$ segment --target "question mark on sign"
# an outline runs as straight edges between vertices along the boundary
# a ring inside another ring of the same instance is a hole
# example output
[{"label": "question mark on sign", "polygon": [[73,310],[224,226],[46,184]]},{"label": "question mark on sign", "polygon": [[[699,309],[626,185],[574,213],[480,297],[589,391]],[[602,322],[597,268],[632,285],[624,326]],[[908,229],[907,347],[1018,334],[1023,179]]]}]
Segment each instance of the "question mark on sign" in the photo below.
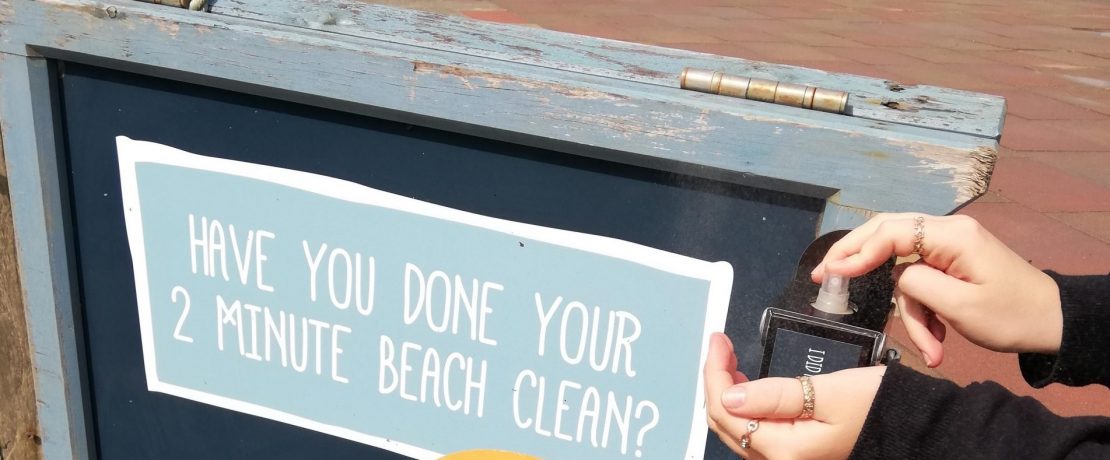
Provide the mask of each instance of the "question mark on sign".
[{"label": "question mark on sign", "polygon": [[641,418],[644,407],[651,409],[652,415],[651,421],[643,426],[639,431],[637,438],[637,449],[635,452],[636,457],[638,458],[642,456],[642,449],[644,442],[644,438],[647,432],[654,428],[659,423],[659,411],[656,405],[650,401],[642,401],[637,405],[636,412],[636,417],[638,421]]}]

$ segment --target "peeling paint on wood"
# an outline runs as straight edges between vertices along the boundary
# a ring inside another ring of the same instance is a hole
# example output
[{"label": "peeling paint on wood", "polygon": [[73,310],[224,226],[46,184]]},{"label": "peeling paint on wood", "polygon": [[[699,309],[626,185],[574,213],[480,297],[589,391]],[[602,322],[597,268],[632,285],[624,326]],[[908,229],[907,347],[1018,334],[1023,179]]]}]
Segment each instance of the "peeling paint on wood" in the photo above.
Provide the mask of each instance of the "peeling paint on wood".
[{"label": "peeling paint on wood", "polygon": [[10,192],[13,227],[15,231],[19,273],[26,323],[25,330],[30,342],[37,425],[28,425],[23,433],[37,446],[41,443],[41,455],[46,458],[87,458],[83,404],[72,307],[70,301],[69,257],[64,238],[62,200],[58,183],[44,178],[59,177],[55,142],[57,130],[53,123],[48,66],[43,58],[0,53],[0,121]]},{"label": "peeling paint on wood", "polygon": [[[40,439],[38,428],[33,372],[21,286],[19,281],[7,179],[4,163],[0,161],[0,332],[0,378],[0,420],[0,460],[32,460],[41,458]],[[2,144],[0,146],[0,160],[4,157]]]},{"label": "peeling paint on wood", "polygon": [[[432,47],[459,53],[675,88],[684,65],[721,71],[732,74],[834,89],[849,92],[853,116],[875,120],[951,131],[997,139],[1000,135],[1004,105],[1001,97],[924,85],[906,85],[874,78],[827,72],[817,70],[582,36],[528,27],[484,22],[420,11],[413,11],[365,3],[344,4],[340,9],[333,0],[308,0],[293,2],[282,0],[221,0],[213,5],[212,13],[263,20],[392,42]],[[328,23],[314,20],[322,15],[333,17]]]},{"label": "peeling paint on wood", "polygon": [[[55,4],[20,3],[23,13],[0,17],[11,34],[30,44],[53,44],[41,50],[48,57],[59,39],[65,51],[80,53],[84,59],[111,59],[137,63],[181,75],[202,75],[265,95],[298,95],[297,101],[318,97],[317,104],[378,116],[406,113],[471,126],[532,137],[528,144],[631,163],[667,161],[697,165],[696,173],[752,185],[790,188],[790,184],[812,184],[816,189],[842,190],[843,205],[892,211],[910,203],[926,211],[944,213],[983,186],[973,182],[980,151],[997,148],[994,140],[972,136],[687,92],[629,78],[615,78],[580,72],[576,65],[538,65],[476,55],[472,45],[493,41],[488,35],[451,29],[474,24],[429,13],[366,9],[360,4],[341,9],[345,17],[374,18],[375,33],[330,32],[272,23],[274,18],[288,18],[287,10],[277,10],[268,22],[120,2],[118,19],[93,19],[103,3],[77,0],[54,0]],[[543,49],[546,57],[593,55],[593,62],[619,63],[615,49],[651,57],[681,57],[670,64],[678,69],[691,64],[682,59],[706,59],[665,49],[575,37],[574,41],[564,40]],[[362,37],[399,29],[427,31],[442,27],[440,36],[425,34],[421,47],[404,44],[404,36],[372,38]],[[541,45],[510,35],[503,38],[522,59]],[[247,1],[218,2],[216,11],[246,15]],[[911,96],[935,106],[946,97],[942,94]],[[4,52],[19,53],[27,47],[5,47]],[[469,55],[458,50],[461,42],[468,42]],[[866,155],[880,146],[885,156]],[[552,48],[566,50],[564,54],[550,54]]]},{"label": "peeling paint on wood", "polygon": [[628,99],[629,97],[580,87],[575,87],[554,83],[480,71],[457,66],[445,65],[440,65],[417,61],[413,66],[413,72],[420,74],[432,74],[445,77],[449,76],[456,78],[468,89],[476,89],[471,82],[472,79],[481,80],[480,84],[489,88],[501,89],[504,83],[510,82],[529,89],[543,89],[569,98],[595,100],[619,101]]},{"label": "peeling paint on wood", "polygon": [[951,205],[958,207],[976,198],[986,192],[997,155],[995,147],[979,146],[971,152],[937,148],[930,146],[919,144],[910,149],[912,154],[920,159],[916,169],[941,173],[942,177],[947,179],[944,184],[954,187],[957,192]]}]

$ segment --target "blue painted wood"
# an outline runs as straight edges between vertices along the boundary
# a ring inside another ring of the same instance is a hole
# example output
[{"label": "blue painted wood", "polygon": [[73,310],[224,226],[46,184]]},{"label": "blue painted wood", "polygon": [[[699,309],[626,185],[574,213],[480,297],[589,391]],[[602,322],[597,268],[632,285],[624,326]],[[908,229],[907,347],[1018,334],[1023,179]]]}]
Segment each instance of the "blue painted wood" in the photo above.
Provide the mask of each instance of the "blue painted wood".
[{"label": "blue painted wood", "polygon": [[[482,24],[430,14],[331,2],[256,3],[243,0],[220,0],[215,15],[122,0],[55,0],[44,2],[0,0],[0,126],[5,144],[23,282],[33,342],[46,458],[87,458],[76,362],[71,302],[55,150],[43,56],[122,69],[581,155],[827,199],[821,231],[852,227],[874,212],[913,210],[944,214],[984,192],[994,163],[1003,106],[1000,98],[925,86],[892,93],[883,81],[493,24]],[[688,65],[852,91],[856,117],[848,117],[677,90],[677,73]],[[893,111],[876,103],[889,99],[919,111]]]},{"label": "blue painted wood", "polygon": [[107,16],[104,2],[66,0],[55,3],[21,2],[13,5],[0,19],[11,40],[0,44],[2,52],[24,53],[29,45],[42,54],[111,66],[127,63],[158,74],[242,91],[522,143],[535,146],[823,198],[837,192],[836,205],[866,212],[914,209],[943,215],[985,191],[996,148],[993,139],[734,99],[577,72],[239,18],[193,12],[133,2],[114,3],[116,18]]},{"label": "blue painted wood", "polygon": [[69,262],[63,225],[62,193],[59,187],[55,137],[47,64],[44,59],[0,53],[0,126],[2,130],[21,280],[32,349],[39,423],[44,458],[88,458],[84,413],[78,357],[69,272]]},{"label": "blue painted wood", "polygon": [[355,36],[427,47],[459,53],[668,87],[678,87],[680,73],[684,67],[705,68],[740,75],[777,80],[848,91],[854,116],[880,121],[939,129],[992,138],[999,138],[1004,110],[1003,99],[996,96],[923,85],[901,85],[881,79],[828,72],[818,70],[583,36],[529,27],[491,23],[366,3],[329,0],[221,0],[212,5],[212,13],[262,20]]}]

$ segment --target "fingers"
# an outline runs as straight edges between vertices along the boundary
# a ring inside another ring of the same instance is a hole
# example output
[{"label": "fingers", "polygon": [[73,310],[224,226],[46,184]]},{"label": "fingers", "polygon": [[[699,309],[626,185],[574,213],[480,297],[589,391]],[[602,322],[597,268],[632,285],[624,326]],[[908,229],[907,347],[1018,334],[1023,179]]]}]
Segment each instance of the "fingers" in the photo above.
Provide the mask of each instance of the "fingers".
[{"label": "fingers", "polygon": [[[883,377],[885,366],[849,369],[811,377],[814,392],[815,412],[813,420],[798,420],[804,400],[801,384],[797,379],[783,378],[768,378],[741,383],[729,388],[725,395],[712,397],[722,405],[710,407],[710,425],[726,445],[745,458],[843,458],[848,456],[858,437]],[[751,443],[747,449],[740,448],[740,441],[746,434]],[[748,421],[758,419],[756,429],[749,432]]]},{"label": "fingers", "polygon": [[703,372],[706,388],[706,396],[711,406],[720,400],[721,391],[736,383],[735,378],[735,356],[732,351],[729,339],[723,333],[714,333],[711,337],[705,365]]},{"label": "fingers", "polygon": [[735,355],[732,351],[730,341],[723,333],[714,333],[711,337],[705,366],[703,370],[707,414],[711,428],[718,433],[726,432],[737,435],[744,433],[745,425],[748,421],[739,419],[728,414],[721,402],[721,394],[731,386],[744,380],[737,380]]},{"label": "fingers", "polygon": [[912,218],[910,214],[880,214],[870,218],[867,222],[853,230],[846,235],[831,247],[828,253],[832,259],[839,259],[855,253],[859,248],[877,229],[882,223],[891,220],[907,218]]},{"label": "fingers", "polygon": [[895,298],[904,326],[911,341],[921,353],[927,366],[931,368],[938,366],[943,360],[943,334],[938,337],[931,328],[931,324],[937,321],[933,314],[926,309],[921,303],[896,289]]},{"label": "fingers", "polygon": [[[904,266],[896,278],[896,288],[907,296],[928,307],[932,311],[944,318],[951,320],[960,318],[967,312],[962,311],[966,305],[975,305],[978,294],[977,285],[960,280],[924,263],[912,263]],[[923,321],[921,325],[928,325]]]},{"label": "fingers", "polygon": [[732,341],[725,335],[721,334],[723,336],[728,347],[728,353],[730,358],[728,367],[731,371],[734,383],[747,382],[749,379],[743,373],[739,371],[738,361]]},{"label": "fingers", "polygon": [[739,445],[741,436],[747,433],[747,424],[749,420],[729,414],[721,403],[721,394],[733,384],[747,382],[748,378],[737,370],[737,360],[730,341],[727,336],[721,333],[714,333],[711,337],[705,366],[703,370],[705,385],[708,425],[732,451],[744,454],[746,458],[759,459],[763,458],[754,447],[754,443],[747,449],[741,449]]},{"label": "fingers", "polygon": [[[906,255],[912,252],[913,219],[920,216],[927,217],[921,214],[906,213],[904,214],[881,214],[874,217],[864,224],[850,232],[831,247],[822,261],[812,274],[814,282],[821,282],[826,271],[832,267],[836,273],[854,277],[867,272],[883,263],[898,249]],[[852,260],[844,265],[846,259]]]},{"label": "fingers", "polygon": [[915,219],[923,218],[923,258],[932,265],[942,270],[947,270],[954,260],[971,245],[979,244],[972,241],[984,237],[982,227],[972,218],[960,215],[939,217],[915,213],[900,214],[880,214],[851,232],[831,247],[822,262],[813,272],[812,277],[815,282],[822,282],[826,270],[852,277],[864,274],[877,267],[893,256],[907,256],[913,253],[917,226]]},{"label": "fingers", "polygon": [[907,256],[913,253],[914,247],[914,236],[916,224],[913,219],[895,219],[881,222],[872,235],[859,245],[857,252],[838,260],[831,260],[826,263],[826,270],[843,275],[854,277],[864,274],[879,266],[895,255],[900,256]]},{"label": "fingers", "polygon": [[728,343],[728,338],[720,333],[711,334],[705,365],[703,369],[706,403],[710,426],[714,431],[718,431],[714,409],[720,405],[720,396],[723,389],[735,383],[729,367],[733,358]]},{"label": "fingers", "polygon": [[724,333],[714,333],[711,337],[705,367],[703,370],[707,386],[708,386],[711,373],[717,374],[723,383],[725,375],[728,377],[728,385],[747,381],[749,379],[745,375],[738,370],[738,363],[731,340]]}]

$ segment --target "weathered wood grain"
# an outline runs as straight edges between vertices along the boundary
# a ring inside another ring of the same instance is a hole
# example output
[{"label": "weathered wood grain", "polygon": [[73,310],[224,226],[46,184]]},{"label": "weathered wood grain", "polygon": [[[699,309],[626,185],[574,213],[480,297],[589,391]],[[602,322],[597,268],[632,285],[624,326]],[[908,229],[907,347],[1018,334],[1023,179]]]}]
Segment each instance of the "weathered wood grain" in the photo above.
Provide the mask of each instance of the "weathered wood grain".
[{"label": "weathered wood grain", "polygon": [[451,51],[471,55],[676,88],[682,68],[693,67],[724,71],[728,73],[848,91],[854,116],[873,120],[939,129],[992,138],[999,138],[1004,105],[1001,97],[931,86],[902,85],[879,79],[638,44],[505,24],[497,24],[360,2],[339,2],[332,0],[221,0],[211,5],[213,13],[254,19],[350,35]]},{"label": "weathered wood grain", "polygon": [[[107,3],[76,0],[55,0],[51,2],[17,2],[0,11],[0,24],[12,38],[0,51],[17,54],[30,49],[46,55],[111,66],[126,62],[157,74],[227,88],[527,144],[555,150],[825,198],[839,190],[833,210],[856,209],[851,215],[911,208],[943,215],[985,191],[996,145],[993,139],[709,95],[651,84],[371,38],[325,32],[243,18],[191,12],[132,2]],[[104,13],[107,4],[117,11],[114,18]],[[678,68],[692,63],[676,60]]]},{"label": "weathered wood grain", "polygon": [[[9,460],[29,460],[41,458],[40,444],[41,440],[38,429],[31,351],[29,345],[22,292],[15,250],[15,242],[6,169],[3,161],[0,161],[0,459]],[[4,159],[2,143],[0,144],[0,160]]]},{"label": "weathered wood grain", "polygon": [[49,68],[46,59],[0,53],[0,120],[18,261],[18,274],[22,289],[26,323],[25,331],[33,352],[31,358],[42,453],[45,458],[88,459],[85,428],[85,408],[82,393],[77,344],[80,321],[76,319],[72,293],[73,283],[64,225],[63,192],[58,162],[57,134],[60,127],[55,125]]}]

